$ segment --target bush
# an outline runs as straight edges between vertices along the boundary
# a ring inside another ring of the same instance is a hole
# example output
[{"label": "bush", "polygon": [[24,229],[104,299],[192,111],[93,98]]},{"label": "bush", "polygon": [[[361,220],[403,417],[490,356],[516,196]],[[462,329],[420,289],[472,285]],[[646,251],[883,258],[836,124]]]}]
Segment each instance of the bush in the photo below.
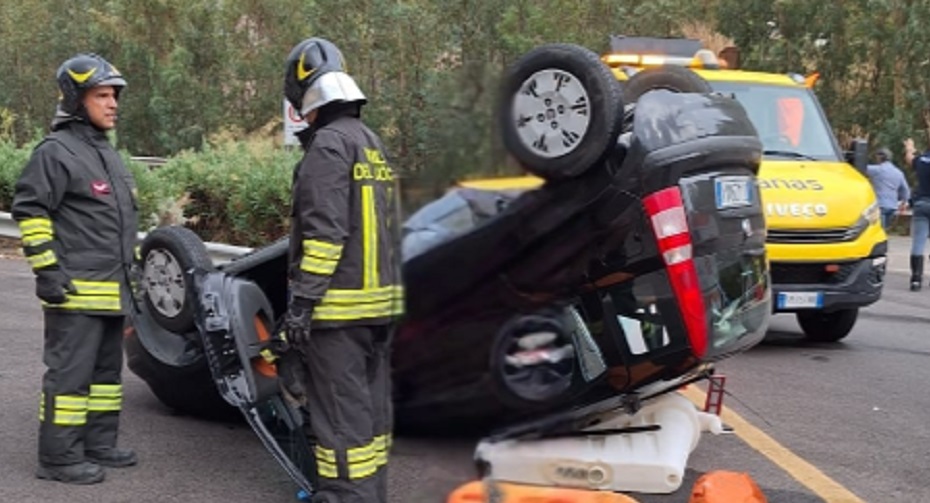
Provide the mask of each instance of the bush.
[{"label": "bush", "polygon": [[16,147],[11,141],[4,140],[0,140],[0,211],[9,212],[11,206],[15,184],[19,177],[31,153],[32,145],[20,148]]},{"label": "bush", "polygon": [[[285,235],[289,226],[290,193],[292,170],[300,155],[299,151],[276,147],[270,139],[244,141],[227,140],[207,147],[201,152],[183,152],[162,166],[152,168],[130,160],[128,153],[122,153],[127,166],[134,174],[138,186],[140,210],[140,230],[147,231],[159,225],[186,225],[205,240],[245,246],[258,246]],[[31,147],[17,148],[10,143],[0,141],[0,210],[9,211],[15,183],[31,152]]]}]

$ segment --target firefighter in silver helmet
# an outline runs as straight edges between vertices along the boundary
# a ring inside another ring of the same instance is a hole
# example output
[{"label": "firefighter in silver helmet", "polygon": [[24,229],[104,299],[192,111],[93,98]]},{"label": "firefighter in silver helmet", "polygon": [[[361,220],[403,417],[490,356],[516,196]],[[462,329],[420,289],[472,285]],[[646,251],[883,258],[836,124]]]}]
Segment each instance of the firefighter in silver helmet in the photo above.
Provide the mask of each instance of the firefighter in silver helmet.
[{"label": "firefighter in silver helmet", "polygon": [[286,337],[308,377],[304,385],[316,466],[316,491],[313,501],[352,503],[388,502],[386,467],[392,427],[389,356],[392,328],[403,307],[399,244],[398,194],[395,173],[388,163],[381,139],[361,121],[361,110],[367,99],[346,71],[342,54],[334,44],[322,38],[310,38],[296,45],[286,59],[284,91],[286,98],[310,126],[298,134],[305,153],[294,171],[289,263],[290,300],[285,318]]}]

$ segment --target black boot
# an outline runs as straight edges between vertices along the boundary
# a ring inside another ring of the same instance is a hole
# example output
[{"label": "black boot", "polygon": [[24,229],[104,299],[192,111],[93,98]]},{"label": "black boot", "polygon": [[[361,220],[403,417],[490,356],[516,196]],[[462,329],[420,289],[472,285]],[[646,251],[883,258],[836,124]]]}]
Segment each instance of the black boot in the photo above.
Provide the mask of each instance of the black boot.
[{"label": "black boot", "polygon": [[137,458],[135,453],[132,449],[111,448],[101,451],[91,451],[85,452],[86,459],[103,466],[113,468],[118,468],[132,466],[137,463]]},{"label": "black boot", "polygon": [[911,291],[921,291],[924,262],[924,257],[911,255],[910,260],[911,275],[910,286]]},{"label": "black boot", "polygon": [[65,465],[40,465],[36,472],[37,478],[41,479],[58,481],[66,483],[84,485],[98,483],[104,480],[105,475],[102,469],[99,465],[88,462],[82,462],[77,464]]}]

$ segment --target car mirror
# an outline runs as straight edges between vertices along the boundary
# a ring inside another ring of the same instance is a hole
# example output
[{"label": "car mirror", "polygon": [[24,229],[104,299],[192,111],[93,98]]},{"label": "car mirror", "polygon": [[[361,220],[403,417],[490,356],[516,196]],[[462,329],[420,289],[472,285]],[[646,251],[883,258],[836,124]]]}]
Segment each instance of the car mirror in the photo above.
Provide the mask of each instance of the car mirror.
[{"label": "car mirror", "polygon": [[868,142],[862,139],[856,139],[851,141],[849,150],[845,152],[845,158],[847,162],[855,167],[859,171],[864,173],[867,171],[868,157]]}]

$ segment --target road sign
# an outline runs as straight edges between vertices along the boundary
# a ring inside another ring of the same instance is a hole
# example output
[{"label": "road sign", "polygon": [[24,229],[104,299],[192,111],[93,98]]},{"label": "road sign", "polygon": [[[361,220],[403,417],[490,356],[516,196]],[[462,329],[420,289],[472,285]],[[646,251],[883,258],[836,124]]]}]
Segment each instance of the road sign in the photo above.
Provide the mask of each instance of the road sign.
[{"label": "road sign", "polygon": [[301,118],[286,98],[283,102],[284,107],[283,111],[284,117],[284,145],[299,145],[299,141],[296,134],[307,127],[308,127],[307,123]]}]

